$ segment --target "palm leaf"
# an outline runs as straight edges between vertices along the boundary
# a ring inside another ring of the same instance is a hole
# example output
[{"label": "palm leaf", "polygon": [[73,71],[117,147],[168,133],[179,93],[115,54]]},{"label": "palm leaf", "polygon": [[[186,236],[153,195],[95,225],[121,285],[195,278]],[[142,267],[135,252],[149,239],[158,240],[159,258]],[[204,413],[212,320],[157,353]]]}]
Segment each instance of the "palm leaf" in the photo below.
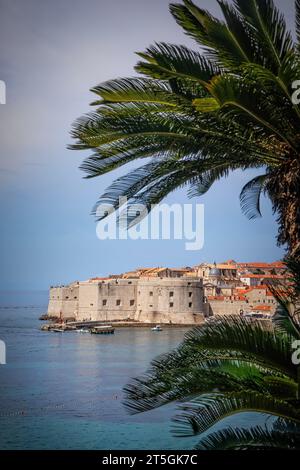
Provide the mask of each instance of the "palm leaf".
[{"label": "palm leaf", "polygon": [[185,46],[180,46],[164,43],[160,43],[149,47],[145,52],[137,54],[147,62],[141,61],[135,66],[136,71],[156,79],[169,80],[174,79],[185,79],[193,81],[199,84],[199,93],[201,93],[201,87],[205,87],[212,77],[220,73],[220,69],[218,68],[199,53],[191,50]]},{"label": "palm leaf", "polygon": [[101,99],[92,103],[92,105],[100,105],[110,103],[130,102],[153,103],[160,103],[166,106],[175,106],[174,99],[174,94],[170,93],[171,89],[168,85],[148,78],[124,78],[115,80],[111,80],[92,88],[91,91],[100,97]]},{"label": "palm leaf", "polygon": [[288,135],[286,131],[287,125],[285,121],[280,120],[280,108],[274,107],[269,101],[262,88],[258,88],[245,79],[232,75],[226,74],[214,78],[211,82],[209,89],[212,95],[220,104],[223,116],[227,117],[231,116],[232,120],[242,122],[244,126],[260,127],[260,131],[256,134],[262,138],[269,136],[276,135],[281,141],[285,143],[294,150],[293,136],[288,128]]},{"label": "palm leaf", "polygon": [[248,390],[241,392],[225,394],[215,393],[204,395],[190,402],[180,406],[180,413],[173,419],[174,423],[174,433],[177,435],[189,436],[205,432],[220,420],[238,413],[256,411],[264,414],[280,416],[284,419],[288,419],[292,420],[300,425],[300,411],[285,401],[274,398],[270,396]]},{"label": "palm leaf", "polygon": [[268,63],[262,64],[277,72],[286,54],[290,52],[293,47],[293,43],[291,35],[287,29],[284,17],[275,6],[273,0],[234,0],[234,4],[239,13],[243,16],[244,20],[251,30],[258,43],[264,52],[263,57],[268,59]]},{"label": "palm leaf", "polygon": [[200,348],[208,348],[211,350],[221,349],[235,351],[250,354],[260,360],[262,364],[265,362],[274,367],[293,378],[297,377],[296,369],[290,361],[291,353],[291,345],[288,337],[276,335],[275,331],[260,322],[249,322],[245,319],[234,316],[221,317],[217,324],[206,324],[202,327],[198,327],[187,333],[185,341],[191,347]]},{"label": "palm leaf", "polygon": [[285,332],[295,339],[300,339],[300,311],[299,307],[300,287],[300,263],[299,259],[287,258],[285,262],[290,278],[290,284],[288,285],[280,283],[275,285],[269,283],[269,288],[279,305],[276,310],[273,321],[277,329]]},{"label": "palm leaf", "polygon": [[296,18],[296,32],[298,44],[298,48],[299,50],[300,40],[300,0],[295,0]]},{"label": "palm leaf", "polygon": [[264,185],[266,181],[268,176],[266,175],[261,175],[257,176],[247,183],[243,188],[240,194],[240,199],[241,207],[243,212],[250,220],[256,218],[257,216],[261,216],[260,203],[261,194],[263,193],[264,189]]},{"label": "palm leaf", "polygon": [[279,304],[272,319],[275,326],[278,330],[284,332],[288,334],[292,337],[296,339],[300,339],[300,324],[297,318],[297,316],[293,316],[290,312],[287,306],[287,299],[280,293],[273,287],[273,295],[275,295]]},{"label": "palm leaf", "polygon": [[208,12],[199,8],[191,0],[184,0],[184,5],[178,4],[170,4],[170,11],[179,25],[183,27],[187,34],[197,41],[201,46],[205,46],[208,57],[213,60],[217,60],[221,66],[231,66],[235,67],[240,65],[241,63],[250,61],[252,59],[253,49],[250,38],[247,36],[245,28],[240,28],[238,32],[242,35],[242,39],[235,36],[235,32],[230,30],[225,23],[215,18]]},{"label": "palm leaf", "polygon": [[261,426],[255,426],[248,429],[246,428],[234,428],[230,426],[210,434],[202,438],[196,449],[199,450],[246,450],[257,449],[261,450],[270,449],[300,449],[300,427],[297,433],[287,432],[287,428],[280,431]]}]

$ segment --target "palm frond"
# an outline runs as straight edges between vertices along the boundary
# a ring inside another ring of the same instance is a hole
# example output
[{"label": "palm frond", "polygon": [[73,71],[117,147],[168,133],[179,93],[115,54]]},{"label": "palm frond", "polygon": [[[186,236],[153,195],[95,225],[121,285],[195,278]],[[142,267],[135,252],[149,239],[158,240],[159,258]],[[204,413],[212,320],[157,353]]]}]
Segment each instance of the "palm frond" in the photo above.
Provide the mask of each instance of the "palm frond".
[{"label": "palm frond", "polygon": [[296,32],[298,44],[298,49],[299,51],[300,41],[300,0],[295,0],[296,19]]},{"label": "palm frond", "polygon": [[290,312],[288,307],[288,303],[285,295],[273,286],[271,289],[273,292],[273,294],[279,303],[279,304],[272,319],[273,322],[278,331],[284,332],[288,334],[292,337],[296,339],[300,339],[300,326],[299,319]]},{"label": "palm frond", "polygon": [[234,0],[234,5],[252,32],[252,33],[263,52],[263,57],[266,58],[264,65],[276,72],[280,68],[283,58],[293,49],[293,43],[291,35],[287,29],[284,17],[279,11],[272,0]]},{"label": "palm frond", "polygon": [[296,339],[300,339],[300,309],[299,305],[300,291],[300,263],[299,259],[287,258],[285,262],[290,277],[288,285],[281,283],[274,285],[271,283],[268,284],[270,291],[271,289],[272,294],[279,304],[273,318],[273,323],[278,330],[283,331]]},{"label": "palm frond", "polygon": [[198,7],[191,0],[184,0],[184,5],[180,4],[170,4],[170,11],[179,25],[183,27],[187,34],[197,41],[202,46],[206,49],[207,55],[210,59],[215,60],[223,67],[233,66],[234,67],[240,66],[244,62],[251,61],[253,48],[250,39],[247,35],[246,28],[239,27],[239,33],[241,37],[237,38],[234,31],[230,30],[225,23],[215,18],[208,12]]},{"label": "palm frond", "polygon": [[173,420],[175,424],[173,429],[176,435],[190,436],[205,432],[220,420],[238,413],[255,411],[270,415],[280,416],[284,419],[288,419],[292,420],[300,425],[300,411],[285,401],[257,392],[246,390],[242,392],[222,394],[218,393],[213,393],[202,396],[180,406],[180,412]]},{"label": "palm frond", "polygon": [[199,394],[209,391],[209,387],[227,392],[246,389],[256,391],[279,398],[295,398],[297,389],[297,369],[291,362],[292,347],[290,339],[286,336],[277,335],[274,342],[275,333],[271,330],[266,328],[260,323],[254,324],[238,318],[230,320],[226,318],[220,320],[212,326],[204,325],[187,334],[183,343],[179,348],[153,361],[149,370],[145,376],[133,380],[125,389],[126,397],[126,405],[132,412],[139,412],[159,406],[173,400],[183,399],[187,400],[192,394]]},{"label": "palm frond", "polygon": [[245,127],[249,126],[259,128],[257,135],[264,139],[268,136],[276,135],[281,142],[285,142],[290,147],[294,149],[293,137],[289,128],[287,133],[286,127],[288,124],[284,121],[280,120],[280,107],[274,107],[273,103],[270,103],[262,88],[257,88],[248,80],[229,74],[225,74],[214,78],[211,82],[209,89],[212,95],[219,103],[221,107],[222,115],[228,119],[230,117],[235,121],[242,123]]},{"label": "palm frond", "polygon": [[160,103],[169,106],[175,106],[174,97],[168,84],[148,78],[139,78],[135,77],[133,78],[124,78],[108,81],[92,88],[91,91],[100,97],[100,100],[93,101],[92,105],[100,105],[104,104],[125,102]]},{"label": "palm frond", "polygon": [[287,432],[287,428],[280,431],[273,428],[269,429],[265,426],[256,426],[248,428],[234,428],[230,426],[228,427],[209,434],[201,439],[199,444],[196,447],[197,450],[249,450],[256,449],[260,450],[273,449],[285,449],[294,450],[300,448],[300,427],[297,433],[293,432]]},{"label": "palm frond", "polygon": [[241,207],[243,212],[250,220],[255,218],[261,216],[260,203],[261,194],[263,193],[264,189],[264,185],[268,175],[267,174],[257,176],[247,183],[243,188],[240,194],[240,199]]},{"label": "palm frond", "polygon": [[135,68],[137,71],[155,79],[169,80],[176,79],[185,79],[193,81],[200,85],[198,93],[201,94],[201,88],[205,87],[212,77],[220,73],[220,69],[217,68],[214,63],[209,61],[199,53],[191,50],[185,46],[181,45],[180,46],[166,43],[159,43],[149,47],[144,53],[138,53],[139,56],[146,60],[138,62]]},{"label": "palm frond", "polygon": [[[124,404],[130,413],[134,414],[150,410],[174,401],[187,401],[198,397],[213,390],[225,393],[250,390],[285,399],[287,396],[294,399],[296,395],[297,384],[293,381],[268,365],[264,366],[255,360],[251,355],[235,353],[231,351],[223,351],[197,352],[189,350],[188,356],[182,350],[178,350],[161,357],[152,362],[151,367],[145,375],[134,379],[124,387],[125,399]],[[270,382],[271,376],[275,381]]]},{"label": "palm frond", "polygon": [[208,348],[211,350],[220,349],[243,352],[255,356],[260,359],[262,364],[265,363],[272,365],[293,378],[297,377],[296,369],[290,361],[291,353],[291,345],[288,337],[276,335],[275,331],[271,328],[268,328],[260,322],[249,322],[245,319],[234,316],[221,317],[217,323],[211,324],[206,324],[201,327],[195,328],[186,334],[185,341],[190,347],[200,348]]}]

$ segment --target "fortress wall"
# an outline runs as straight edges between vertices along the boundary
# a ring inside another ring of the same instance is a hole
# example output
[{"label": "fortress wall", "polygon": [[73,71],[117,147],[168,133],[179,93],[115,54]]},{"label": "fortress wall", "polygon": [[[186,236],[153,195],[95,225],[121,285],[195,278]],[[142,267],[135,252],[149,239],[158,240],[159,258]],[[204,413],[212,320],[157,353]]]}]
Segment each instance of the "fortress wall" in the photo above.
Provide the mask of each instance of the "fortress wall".
[{"label": "fortress wall", "polygon": [[251,312],[255,307],[264,306],[268,306],[272,308],[269,313],[274,314],[276,309],[277,305],[276,303],[266,303],[239,301],[210,301],[209,304],[204,304],[210,306],[210,310],[211,314],[216,315],[239,315],[241,309],[246,313]]},{"label": "fortress wall", "polygon": [[47,312],[49,316],[59,316],[61,311],[63,310],[63,300],[62,287],[51,287],[50,290],[49,297],[48,310]]},{"label": "fortress wall", "polygon": [[98,315],[97,319],[106,321],[134,319],[136,310],[137,294],[137,279],[116,279],[101,283],[98,286],[99,291],[98,304]]},{"label": "fortress wall", "polygon": [[77,320],[81,321],[88,320],[97,320],[98,308],[98,303],[99,291],[97,283],[85,282],[81,282],[79,285],[79,299]]},{"label": "fortress wall", "polygon": [[251,306],[245,301],[233,301],[235,302],[227,301],[210,301],[209,303],[211,311],[213,315],[238,315],[240,314],[240,310],[243,309],[244,313],[250,312],[251,310]]},{"label": "fortress wall", "polygon": [[61,316],[65,318],[72,317],[76,317],[78,313],[79,286],[79,285],[75,283],[68,286],[56,287],[50,288],[50,293],[48,309],[48,316]]},{"label": "fortress wall", "polygon": [[137,290],[137,308],[135,318],[136,320],[147,323],[177,323],[194,324],[203,321],[203,290],[202,281],[178,279],[174,280],[170,279],[149,279],[138,281]]},{"label": "fortress wall", "polygon": [[63,287],[62,291],[63,299],[63,309],[62,313],[64,318],[72,317],[73,318],[77,318],[78,314],[79,298],[79,283],[73,283],[66,287]]},{"label": "fortress wall", "polygon": [[187,279],[159,279],[112,279],[101,281],[88,281],[70,284],[66,287],[51,288],[49,301],[48,314],[59,316],[61,311],[63,318],[74,317],[79,321],[90,320],[99,321],[128,320],[134,320],[147,323],[154,323],[197,324],[203,322],[203,288],[201,280]]}]

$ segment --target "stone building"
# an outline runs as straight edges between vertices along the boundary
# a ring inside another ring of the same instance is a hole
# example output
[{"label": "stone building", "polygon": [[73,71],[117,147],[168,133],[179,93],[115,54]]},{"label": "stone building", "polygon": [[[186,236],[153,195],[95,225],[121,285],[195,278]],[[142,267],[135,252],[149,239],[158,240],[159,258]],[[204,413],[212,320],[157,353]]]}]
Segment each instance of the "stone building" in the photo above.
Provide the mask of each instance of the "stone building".
[{"label": "stone building", "polygon": [[61,315],[66,318],[76,318],[78,315],[79,293],[79,282],[75,282],[67,286],[50,287],[48,310],[48,317],[58,317]]},{"label": "stone building", "polygon": [[49,316],[53,316],[79,320],[112,321],[125,321],[129,320],[150,323],[196,324],[203,322],[203,316],[222,314],[237,314],[254,310],[269,311],[274,314],[277,304],[266,284],[271,283],[285,283],[289,281],[284,264],[280,262],[272,263],[236,263],[233,259],[219,264],[211,264],[203,263],[194,267],[172,268],[161,267],[151,268],[140,268],[123,274],[106,277],[99,277],[81,282],[75,282],[67,286],[54,287],[50,289],[50,295],[48,311]]},{"label": "stone building", "polygon": [[233,290],[232,295],[224,295],[208,296],[207,300],[210,312],[216,315],[239,314],[243,311],[243,313],[247,313],[255,311],[260,311],[271,314],[274,314],[278,304],[272,293],[266,285],[259,285],[261,286],[246,287]]},{"label": "stone building", "polygon": [[64,286],[51,288],[48,311],[49,316],[59,316],[65,319],[74,318],[79,321],[125,321],[130,320],[144,323],[181,324],[195,324],[202,323],[204,318],[203,311],[203,287],[202,280],[190,278],[164,277],[143,277],[133,278],[97,278]]}]

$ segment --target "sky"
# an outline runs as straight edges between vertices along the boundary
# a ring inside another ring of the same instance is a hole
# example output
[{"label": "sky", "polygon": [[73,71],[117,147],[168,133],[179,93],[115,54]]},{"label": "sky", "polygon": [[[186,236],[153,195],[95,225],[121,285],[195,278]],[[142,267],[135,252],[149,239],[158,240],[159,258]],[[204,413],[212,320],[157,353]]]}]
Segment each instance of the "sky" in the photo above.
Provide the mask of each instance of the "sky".
[{"label": "sky", "polygon": [[[202,199],[192,199],[193,204],[201,203],[205,205],[205,237],[203,250],[187,252],[184,240],[99,240],[96,235],[96,223],[90,212],[99,196],[114,178],[126,172],[125,168],[99,178],[86,181],[78,167],[88,152],[68,150],[71,125],[75,119],[89,111],[89,104],[94,98],[89,88],[109,79],[136,75],[133,69],[137,59],[134,51],[141,51],[154,42],[162,41],[186,45],[197,50],[197,44],[187,37],[173,19],[168,10],[169,0],[21,0],[0,0],[0,80],[5,80],[7,93],[5,105],[0,104],[0,211],[1,221],[0,244],[1,259],[0,270],[0,289],[10,290],[47,289],[50,285],[70,282],[74,280],[123,272],[142,266],[190,266],[206,261],[222,261],[230,258],[239,261],[274,261],[282,257],[284,251],[276,246],[277,227],[269,201],[263,200],[263,217],[251,222],[240,212],[239,193],[242,187],[256,172],[238,172],[219,182]],[[277,3],[285,13],[291,28],[294,14],[292,0],[278,1]],[[178,190],[168,197],[166,202],[190,203],[185,190]],[[221,12],[215,0],[198,0],[198,4],[219,16]]]}]

